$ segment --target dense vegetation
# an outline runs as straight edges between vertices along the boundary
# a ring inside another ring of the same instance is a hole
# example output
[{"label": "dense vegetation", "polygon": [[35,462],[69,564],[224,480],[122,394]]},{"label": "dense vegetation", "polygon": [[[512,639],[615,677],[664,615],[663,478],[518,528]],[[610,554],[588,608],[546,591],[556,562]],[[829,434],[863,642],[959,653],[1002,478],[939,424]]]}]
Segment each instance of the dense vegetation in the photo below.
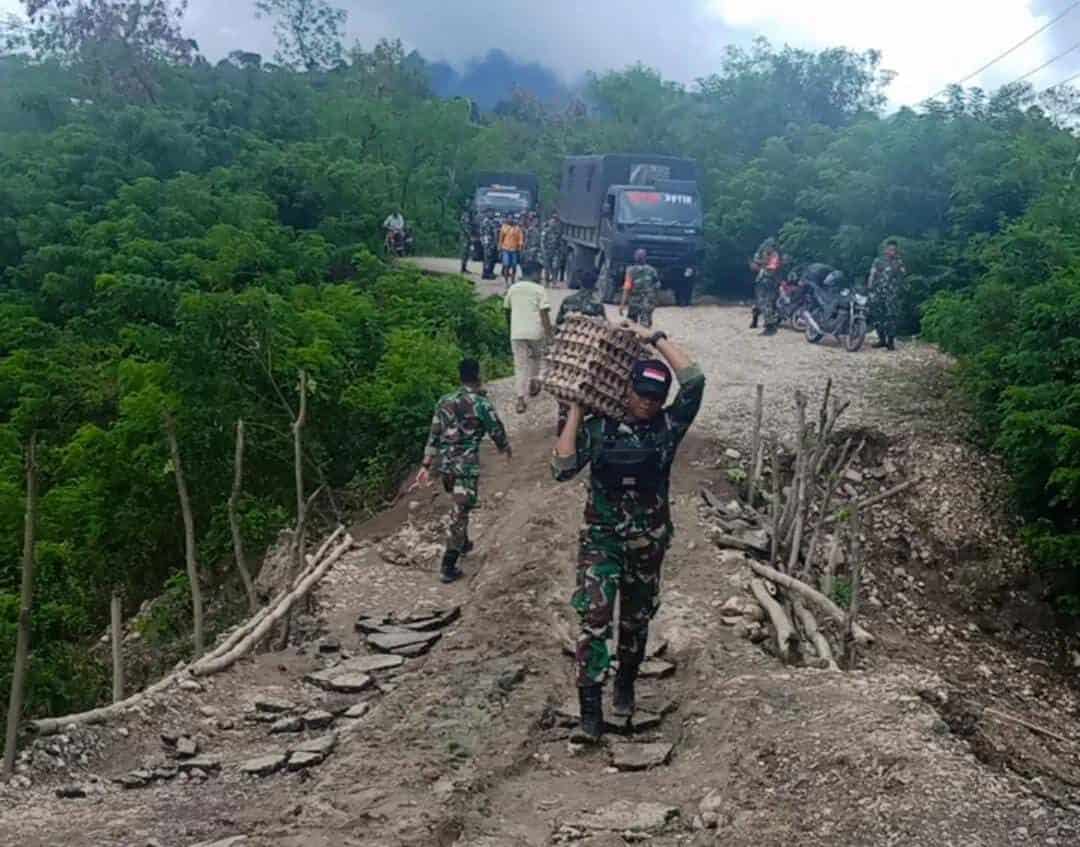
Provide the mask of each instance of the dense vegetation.
[{"label": "dense vegetation", "polygon": [[46,16],[11,40],[32,50],[0,56],[0,694],[10,674],[22,525],[22,445],[37,432],[42,487],[29,711],[59,713],[97,700],[103,674],[85,648],[104,630],[109,594],[122,589],[128,611],[166,589],[184,598],[182,532],[162,425],[163,412],[174,411],[196,510],[203,578],[216,587],[229,580],[227,519],[233,423],[242,416],[250,429],[243,529],[253,552],[291,519],[289,427],[301,367],[312,380],[307,474],[361,506],[374,505],[418,454],[433,399],[452,382],[455,360],[466,351],[499,368],[507,349],[497,305],[476,303],[467,283],[434,282],[376,260],[380,222],[393,205],[402,205],[425,252],[456,249],[458,215],[475,169],[524,168],[540,173],[550,201],[562,154],[642,150],[694,156],[706,174],[709,286],[718,293],[748,294],[747,258],[764,236],[777,233],[797,260],[826,260],[862,276],[885,236],[901,238],[911,271],[905,329],[916,332],[926,300],[925,331],[960,358],[984,439],[1008,457],[1038,560],[1061,574],[1080,563],[1080,281],[1074,269],[1080,256],[1073,170],[1080,146],[1065,126],[1075,113],[1069,91],[1037,99],[1028,87],[951,93],[946,102],[884,116],[885,73],[876,54],[833,50],[811,53],[759,43],[750,51],[732,50],[716,74],[684,88],[642,66],[591,77],[582,100],[554,107],[520,89],[483,117],[470,102],[433,97],[428,65],[391,43],[342,51],[332,10],[306,21],[288,0],[260,3],[283,27],[278,65],[241,51],[212,66],[184,40],[166,0],[146,0],[148,24],[118,45],[109,15],[141,4],[96,0],[97,19],[64,18],[66,4],[30,0]]}]

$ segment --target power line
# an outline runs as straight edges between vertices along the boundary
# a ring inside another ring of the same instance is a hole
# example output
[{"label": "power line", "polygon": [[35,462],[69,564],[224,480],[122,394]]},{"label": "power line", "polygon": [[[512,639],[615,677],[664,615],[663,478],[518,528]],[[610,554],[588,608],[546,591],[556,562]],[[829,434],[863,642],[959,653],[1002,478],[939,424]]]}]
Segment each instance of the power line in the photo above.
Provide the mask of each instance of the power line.
[{"label": "power line", "polygon": [[[954,85],[959,86],[978,76],[988,69],[1004,59],[1055,25],[1080,5],[1080,0],[1074,1],[1060,13],[1040,28],[1001,54],[955,83],[946,86],[930,97],[923,100],[932,100],[945,93]],[[1039,71],[1076,49],[1080,48],[1080,43],[1078,45],[1061,55],[1017,81],[1021,81],[1031,75]]]},{"label": "power line", "polygon": [[1043,90],[1041,93],[1065,86],[1080,78],[1080,72],[1077,73],[1058,83]]},{"label": "power line", "polygon": [[1008,85],[1013,85],[1023,81],[1036,74],[1068,55],[1080,49],[1080,41],[1071,47],[1055,56],[1043,64],[1013,81]]}]

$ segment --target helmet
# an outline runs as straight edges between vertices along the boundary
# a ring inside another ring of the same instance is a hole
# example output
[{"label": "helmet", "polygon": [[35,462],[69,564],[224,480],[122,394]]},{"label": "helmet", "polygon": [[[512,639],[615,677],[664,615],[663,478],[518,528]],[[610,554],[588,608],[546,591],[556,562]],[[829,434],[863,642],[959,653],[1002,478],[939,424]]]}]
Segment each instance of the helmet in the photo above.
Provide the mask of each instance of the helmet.
[{"label": "helmet", "polygon": [[832,287],[840,285],[844,281],[845,277],[842,271],[836,270],[832,272],[824,279],[823,284],[827,287]]},{"label": "helmet", "polygon": [[647,258],[647,253],[645,249],[640,248],[634,251],[634,261],[639,264],[644,263]]}]

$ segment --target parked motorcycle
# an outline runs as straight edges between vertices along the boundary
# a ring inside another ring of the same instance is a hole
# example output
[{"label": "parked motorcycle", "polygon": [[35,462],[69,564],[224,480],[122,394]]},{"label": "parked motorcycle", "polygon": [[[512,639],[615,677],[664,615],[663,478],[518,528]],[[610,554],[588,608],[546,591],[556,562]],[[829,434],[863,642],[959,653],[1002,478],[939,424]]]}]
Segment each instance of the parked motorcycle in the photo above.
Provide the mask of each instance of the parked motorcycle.
[{"label": "parked motorcycle", "polygon": [[777,301],[777,308],[782,325],[788,323],[795,329],[801,332],[805,330],[805,323],[802,316],[804,296],[802,287],[798,281],[789,279],[781,283],[779,295]]},{"label": "parked motorcycle", "polygon": [[863,346],[867,332],[868,296],[850,287],[834,288],[809,282],[804,289],[804,306],[800,315],[805,323],[805,333],[808,343],[818,343],[828,334],[840,339],[848,352],[856,352]]},{"label": "parked motorcycle", "polygon": [[412,253],[413,243],[413,236],[411,231],[407,228],[404,230],[388,230],[384,242],[384,251],[387,257],[403,257]]}]

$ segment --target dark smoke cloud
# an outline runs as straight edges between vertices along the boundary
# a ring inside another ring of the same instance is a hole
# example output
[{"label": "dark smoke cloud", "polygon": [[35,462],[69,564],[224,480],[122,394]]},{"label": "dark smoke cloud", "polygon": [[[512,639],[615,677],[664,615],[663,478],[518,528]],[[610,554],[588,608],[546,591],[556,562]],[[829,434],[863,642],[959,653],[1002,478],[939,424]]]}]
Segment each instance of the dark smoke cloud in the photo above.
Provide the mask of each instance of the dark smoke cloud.
[{"label": "dark smoke cloud", "polygon": [[[735,34],[706,12],[706,0],[460,0],[340,0],[335,4],[349,11],[348,36],[368,48],[381,37],[397,37],[432,61],[444,60],[460,68],[498,47],[519,61],[539,63],[556,71],[567,82],[576,80],[584,71],[621,68],[638,61],[660,69],[667,77],[688,82],[717,68],[724,47],[735,40],[745,43],[747,34]],[[275,44],[269,22],[255,19],[254,4],[248,0],[191,0],[187,26],[208,58],[218,59],[237,47],[272,56]]]}]

